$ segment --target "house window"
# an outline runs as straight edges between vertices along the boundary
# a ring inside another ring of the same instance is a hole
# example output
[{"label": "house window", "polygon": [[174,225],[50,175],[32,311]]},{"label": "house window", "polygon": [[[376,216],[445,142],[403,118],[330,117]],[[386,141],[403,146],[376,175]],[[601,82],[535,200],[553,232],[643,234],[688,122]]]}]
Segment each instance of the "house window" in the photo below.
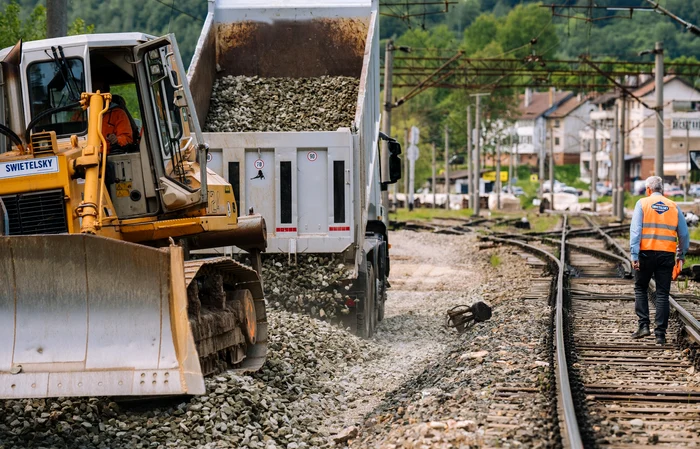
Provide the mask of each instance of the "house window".
[{"label": "house window", "polygon": [[560,120],[555,120],[554,125],[555,128],[559,128],[560,126]]},{"label": "house window", "polygon": [[555,145],[558,145],[556,146],[560,145],[560,139],[559,137],[555,137]]}]

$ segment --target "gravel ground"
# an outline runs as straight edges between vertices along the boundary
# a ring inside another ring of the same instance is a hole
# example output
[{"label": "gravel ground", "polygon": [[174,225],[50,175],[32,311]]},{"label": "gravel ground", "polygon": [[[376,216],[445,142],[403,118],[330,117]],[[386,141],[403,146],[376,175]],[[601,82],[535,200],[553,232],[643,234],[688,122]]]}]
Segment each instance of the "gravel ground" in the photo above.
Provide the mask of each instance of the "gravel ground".
[{"label": "gravel ground", "polygon": [[[477,252],[475,238],[414,234],[410,241],[394,238],[392,242],[393,272],[388,308],[392,313],[377,338],[391,349],[392,355],[381,359],[380,364],[395,358],[396,377],[382,375],[382,382],[400,382],[400,386],[386,394],[367,417],[360,438],[352,443],[352,447],[411,448],[496,447],[549,447],[552,433],[547,385],[548,366],[545,343],[550,313],[545,297],[521,298],[533,289],[532,277],[541,274],[525,265],[523,257],[511,253],[512,249],[504,247],[489,251]],[[456,303],[469,303],[480,299],[488,300],[494,307],[494,316],[490,321],[480,324],[460,337],[439,327],[445,310]],[[425,358],[411,361],[406,370],[403,366],[401,352],[393,352],[405,345],[413,346],[412,356]],[[427,272],[420,263],[427,258],[436,270],[446,270],[441,278],[422,278]],[[392,320],[412,329],[414,334],[394,330]],[[439,243],[449,251],[431,251]],[[544,278],[539,284],[546,289],[549,282]],[[421,342],[415,338],[431,337],[430,341]],[[513,393],[509,388],[522,389]],[[427,301],[433,306],[424,308]],[[425,323],[416,329],[416,323]]]},{"label": "gravel ground", "polygon": [[[271,309],[269,359],[261,371],[252,375],[223,374],[207,380],[208,395],[174,402],[153,402],[137,407],[118,404],[107,398],[0,401],[0,449],[32,447],[108,448],[171,447],[283,448],[296,449],[350,444],[357,447],[457,447],[474,444],[537,447],[547,447],[551,430],[547,424],[545,335],[549,309],[541,298],[520,299],[532,288],[531,278],[540,275],[506,247],[481,252],[473,235],[453,236],[403,231],[392,233],[392,275],[385,319],[373,339],[365,342],[339,328],[307,316]],[[445,311],[454,305],[470,303],[483,299],[494,305],[494,317],[460,336],[444,326]],[[519,398],[505,398],[503,388],[521,385],[536,390]],[[516,407],[513,411],[503,407],[507,402]]]}]

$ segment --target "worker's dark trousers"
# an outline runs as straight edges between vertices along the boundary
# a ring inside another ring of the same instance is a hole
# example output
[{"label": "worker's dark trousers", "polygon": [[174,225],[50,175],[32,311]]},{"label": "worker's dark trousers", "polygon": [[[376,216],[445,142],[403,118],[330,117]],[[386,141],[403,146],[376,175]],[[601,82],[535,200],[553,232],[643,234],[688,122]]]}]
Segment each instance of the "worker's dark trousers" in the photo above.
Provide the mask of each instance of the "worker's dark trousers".
[{"label": "worker's dark trousers", "polygon": [[649,324],[648,286],[653,274],[656,282],[655,329],[655,335],[665,335],[667,329],[669,314],[669,294],[672,278],[672,273],[675,262],[675,253],[670,252],[646,250],[640,252],[640,270],[635,272],[635,311],[638,317],[639,325]]}]

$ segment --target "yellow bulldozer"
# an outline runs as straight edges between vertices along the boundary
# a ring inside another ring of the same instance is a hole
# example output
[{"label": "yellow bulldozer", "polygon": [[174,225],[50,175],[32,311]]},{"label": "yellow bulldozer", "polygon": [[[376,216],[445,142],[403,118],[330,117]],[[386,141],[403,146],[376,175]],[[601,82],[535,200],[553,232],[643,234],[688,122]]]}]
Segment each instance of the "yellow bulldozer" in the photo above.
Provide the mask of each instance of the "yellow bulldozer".
[{"label": "yellow bulldozer", "polygon": [[[257,370],[264,362],[267,350],[267,322],[260,271],[260,252],[266,250],[266,225],[260,215],[240,215],[231,185],[206,166],[211,157],[201,132],[175,38],[171,35],[158,38],[138,33],[75,36],[29,42],[0,50],[0,398],[91,396],[134,396],[204,394],[204,376],[224,369]],[[225,257],[197,258],[197,250],[234,245],[249,252],[252,268]]]}]

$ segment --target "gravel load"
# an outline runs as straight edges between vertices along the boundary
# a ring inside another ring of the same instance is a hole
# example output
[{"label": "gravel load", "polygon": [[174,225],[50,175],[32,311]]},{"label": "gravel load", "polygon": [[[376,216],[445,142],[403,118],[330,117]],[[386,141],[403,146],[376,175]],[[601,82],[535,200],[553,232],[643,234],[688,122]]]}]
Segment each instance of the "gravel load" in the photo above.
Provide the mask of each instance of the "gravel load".
[{"label": "gravel load", "polygon": [[263,263],[263,279],[269,306],[273,308],[303,313],[322,319],[331,319],[350,312],[347,303],[350,298],[348,294],[349,285],[343,286],[341,281],[350,277],[344,265],[336,256],[314,256],[298,255],[296,263],[290,263],[285,255],[265,255]]},{"label": "gravel load", "polygon": [[340,127],[350,127],[354,119],[358,99],[359,79],[351,77],[337,76],[325,76],[314,78],[268,78],[240,76],[228,76],[217,79],[213,87],[210,106],[204,130],[211,132],[254,132],[277,131],[334,131]]},{"label": "gravel load", "polygon": [[306,316],[271,310],[269,314],[270,332],[268,361],[260,371],[252,375],[222,374],[206,380],[208,394],[175,404],[157,400],[146,407],[123,406],[108,398],[36,399],[0,401],[0,448],[50,447],[91,448],[199,447],[256,448],[298,448],[324,447],[333,444],[328,417],[340,414],[346,406],[342,383],[335,380],[351,365],[368,362],[382,356],[382,351],[377,345],[361,340],[334,326]]}]

